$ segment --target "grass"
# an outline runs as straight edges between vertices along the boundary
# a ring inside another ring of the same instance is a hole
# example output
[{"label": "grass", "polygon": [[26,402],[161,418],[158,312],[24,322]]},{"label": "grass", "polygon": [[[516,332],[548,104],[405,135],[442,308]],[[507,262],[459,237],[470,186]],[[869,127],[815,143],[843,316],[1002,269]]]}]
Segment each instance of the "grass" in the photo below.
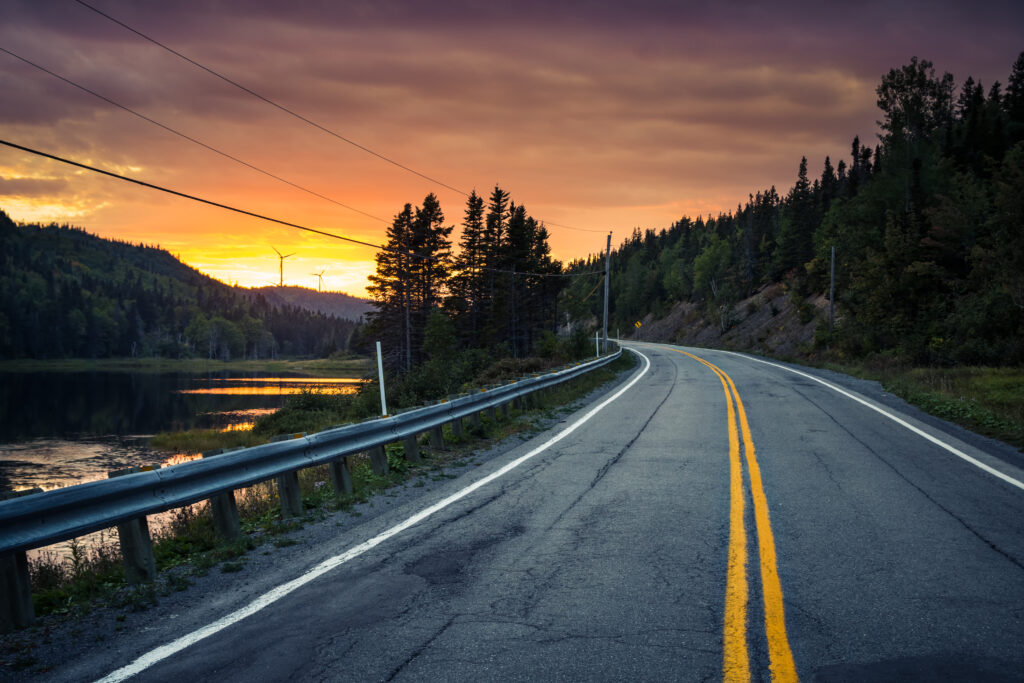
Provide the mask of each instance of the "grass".
[{"label": "grass", "polygon": [[885,389],[930,414],[955,423],[973,431],[1002,441],[1019,449],[1024,449],[1024,368],[963,367],[955,368],[931,368],[911,367],[875,360],[857,364],[827,365],[831,369],[863,378],[879,381]]},{"label": "grass", "polygon": [[[38,616],[50,614],[67,615],[83,614],[99,604],[134,611],[155,604],[159,596],[186,589],[194,577],[202,576],[218,565],[222,574],[244,571],[248,552],[264,544],[284,549],[299,542],[286,535],[301,528],[303,524],[339,511],[360,515],[353,508],[398,485],[409,483],[416,488],[458,476],[446,469],[460,470],[475,464],[474,452],[516,434],[536,433],[540,422],[636,364],[632,354],[625,354],[621,359],[554,388],[533,395],[528,410],[512,409],[509,417],[492,420],[484,416],[479,425],[466,425],[464,437],[456,437],[449,424],[444,426],[445,449],[431,449],[427,435],[421,436],[421,464],[407,462],[400,442],[385,446],[391,472],[386,477],[375,474],[365,453],[347,457],[353,483],[353,493],[346,495],[337,493],[330,484],[327,464],[300,470],[299,480],[305,514],[302,519],[282,519],[275,486],[268,482],[235,492],[243,536],[227,543],[216,534],[209,504],[201,503],[173,511],[170,520],[154,538],[154,554],[159,576],[157,583],[134,587],[126,584],[116,535],[108,532],[90,549],[73,540],[70,557],[62,558],[49,551],[29,561],[34,607]],[[189,438],[207,450],[199,435],[193,434]]]},{"label": "grass", "polygon": [[149,442],[152,447],[174,453],[196,454],[222,448],[250,447],[267,441],[258,437],[250,430],[239,430],[223,431],[215,429],[192,429],[192,430],[172,432],[162,432],[151,437]]}]

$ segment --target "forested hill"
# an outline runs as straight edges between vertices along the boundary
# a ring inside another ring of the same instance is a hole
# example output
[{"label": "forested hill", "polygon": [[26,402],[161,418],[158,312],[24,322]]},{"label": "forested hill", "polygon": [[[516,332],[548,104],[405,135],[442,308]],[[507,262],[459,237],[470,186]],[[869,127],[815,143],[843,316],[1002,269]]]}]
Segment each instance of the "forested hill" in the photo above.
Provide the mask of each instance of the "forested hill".
[{"label": "forested hill", "polygon": [[350,320],[357,321],[364,318],[375,309],[371,302],[339,292],[320,292],[299,286],[265,286],[248,290],[255,296],[262,296],[271,304],[281,306],[293,306],[307,310]]},{"label": "forested hill", "polygon": [[[700,310],[724,332],[757,307],[756,291],[772,283],[784,283],[805,324],[819,316],[816,344],[850,358],[882,353],[914,364],[1024,364],[1024,52],[1013,65],[1006,86],[967,79],[958,87],[949,73],[937,76],[930,62],[916,59],[884,76],[877,88],[882,131],[874,148],[854,137],[847,160],[824,159],[819,172],[812,172],[805,157],[799,163],[794,186],[782,195],[774,187],[755,193],[733,212],[713,217],[683,218],[666,230],[637,231],[612,254],[612,326],[632,330],[634,320],[663,317],[683,302]],[[579,278],[563,293],[565,307],[577,317],[600,314],[596,297],[586,298],[591,284]],[[837,321],[834,334],[829,333],[827,318],[808,304],[812,297],[829,293],[831,248],[836,247],[835,293]],[[594,268],[593,260],[571,264],[576,271]]]},{"label": "forested hill", "polygon": [[124,357],[133,356],[198,357],[229,359],[323,355],[345,350],[356,323],[283,302],[271,301],[257,292],[228,286],[184,264],[161,248],[107,240],[70,226],[17,225],[0,210],[0,358]]}]

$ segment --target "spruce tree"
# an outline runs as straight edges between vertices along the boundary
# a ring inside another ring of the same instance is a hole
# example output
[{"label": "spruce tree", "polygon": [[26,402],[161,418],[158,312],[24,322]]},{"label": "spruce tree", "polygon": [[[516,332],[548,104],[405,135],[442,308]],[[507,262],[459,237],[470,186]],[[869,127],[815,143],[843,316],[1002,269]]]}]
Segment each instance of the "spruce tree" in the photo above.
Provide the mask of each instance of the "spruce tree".
[{"label": "spruce tree", "polygon": [[486,258],[485,249],[484,200],[474,190],[468,198],[462,225],[463,229],[459,242],[460,250],[453,263],[453,276],[450,283],[450,296],[446,307],[457,317],[457,328],[465,343],[471,346],[477,346],[481,317],[486,299],[487,283],[483,269]]},{"label": "spruce tree", "polygon": [[406,204],[401,212],[396,215],[386,233],[387,239],[384,250],[379,251],[376,256],[376,272],[368,277],[371,284],[366,288],[376,305],[376,311],[370,313],[368,326],[371,333],[388,342],[385,357],[391,369],[401,368],[408,372],[412,364],[410,292],[411,267],[409,253],[413,219],[412,204]]}]

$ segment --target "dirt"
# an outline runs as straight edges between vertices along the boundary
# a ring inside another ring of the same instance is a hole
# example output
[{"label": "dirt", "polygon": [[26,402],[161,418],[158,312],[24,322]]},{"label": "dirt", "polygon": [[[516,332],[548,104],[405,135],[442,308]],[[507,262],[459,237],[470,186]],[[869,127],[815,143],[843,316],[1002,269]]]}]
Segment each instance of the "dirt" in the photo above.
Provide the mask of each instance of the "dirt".
[{"label": "dirt", "polygon": [[804,358],[813,350],[816,329],[821,325],[828,325],[828,300],[823,295],[795,302],[782,283],[776,283],[763,287],[734,306],[721,309],[710,319],[702,305],[692,302],[678,302],[665,317],[656,320],[651,314],[641,320],[642,324],[629,339],[664,342],[692,346],[748,351],[778,358]]}]

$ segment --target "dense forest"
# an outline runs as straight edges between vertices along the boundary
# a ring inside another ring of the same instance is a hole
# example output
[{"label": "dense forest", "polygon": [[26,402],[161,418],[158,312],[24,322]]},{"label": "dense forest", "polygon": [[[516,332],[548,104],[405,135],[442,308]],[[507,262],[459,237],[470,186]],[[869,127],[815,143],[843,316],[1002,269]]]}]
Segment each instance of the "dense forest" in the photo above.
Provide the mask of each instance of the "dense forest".
[{"label": "dense forest", "polygon": [[[650,314],[660,318],[678,301],[698,302],[725,330],[732,324],[736,303],[770,282],[785,282],[793,300],[813,316],[805,298],[829,291],[831,249],[836,248],[835,299],[838,320],[833,334],[823,320],[815,342],[849,358],[884,353],[915,364],[1024,364],[1024,52],[1014,64],[1005,88],[997,81],[987,88],[969,77],[957,89],[951,74],[936,75],[932,63],[916,59],[884,76],[877,88],[881,133],[874,148],[854,137],[848,161],[825,159],[819,176],[811,177],[806,158],[800,160],[794,186],[781,196],[774,187],[753,194],[736,211],[712,217],[683,218],[664,231],[637,231],[612,253],[611,325],[631,329],[633,321]],[[600,315],[601,299],[586,296],[593,284],[582,279],[570,282],[562,297],[562,307],[578,319]],[[595,269],[604,258],[596,256],[569,264],[569,273]]]},{"label": "dense forest", "polygon": [[0,211],[0,358],[202,357],[223,359],[323,355],[345,350],[356,323],[293,306],[272,303],[260,293],[229,286],[183,264],[163,249],[103,239],[76,228],[65,226],[17,225]]},{"label": "dense forest", "polygon": [[473,192],[466,203],[458,254],[452,255],[451,232],[436,196],[430,193],[418,208],[407,203],[388,229],[386,247],[378,253],[376,273],[370,276],[370,291],[376,306],[364,334],[390,340],[389,366],[403,373],[424,362],[429,356],[466,349],[486,349],[499,356],[519,357],[531,353],[544,332],[554,335],[557,296],[563,280],[561,263],[551,258],[547,230],[511,199],[509,193],[496,186],[487,200]]},{"label": "dense forest", "polygon": [[[627,329],[644,315],[662,316],[680,301],[695,302],[726,331],[733,323],[737,303],[770,283],[784,282],[794,302],[813,317],[806,299],[829,290],[831,250],[836,248],[836,328],[820,324],[816,342],[850,358],[882,353],[919,364],[1024,364],[1024,52],[1013,66],[1006,87],[966,80],[957,88],[950,73],[937,76],[931,62],[916,59],[884,76],[877,88],[881,133],[874,147],[854,137],[848,159],[826,159],[813,178],[805,157],[798,164],[795,184],[783,196],[773,187],[750,195],[734,212],[680,220],[664,230],[636,231],[612,253],[610,325]],[[390,372],[410,376],[410,391],[424,395],[446,390],[497,357],[574,357],[587,353],[586,326],[601,318],[603,254],[564,265],[551,257],[547,229],[497,185],[487,198],[472,192],[463,211],[458,245],[433,193],[419,207],[406,204],[393,220],[369,283],[374,308],[353,339],[356,350],[371,352],[373,340],[382,340]],[[346,348],[355,324],[222,284],[186,266],[161,249],[106,241],[69,227],[17,226],[0,212],[0,357],[31,357],[157,355],[231,358],[323,354]],[[555,339],[558,330],[575,329],[570,341]]]},{"label": "dense forest", "polygon": [[317,291],[304,287],[289,285],[280,286],[272,285],[245,290],[254,297],[261,296],[271,305],[281,307],[296,307],[309,311],[322,313],[325,315],[357,321],[364,319],[373,308],[369,301],[340,292]]}]

